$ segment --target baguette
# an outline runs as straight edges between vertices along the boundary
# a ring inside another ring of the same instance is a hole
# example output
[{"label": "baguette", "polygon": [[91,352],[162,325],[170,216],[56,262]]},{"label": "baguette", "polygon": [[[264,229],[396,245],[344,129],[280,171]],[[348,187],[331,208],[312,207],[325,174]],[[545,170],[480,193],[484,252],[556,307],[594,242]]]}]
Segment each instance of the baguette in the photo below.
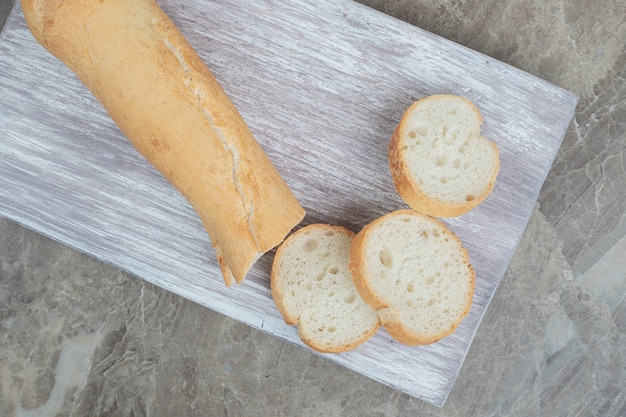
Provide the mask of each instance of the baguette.
[{"label": "baguette", "polygon": [[353,349],[364,342],[376,332],[380,324],[376,311],[361,299],[355,287],[348,267],[350,244],[355,234],[344,227],[322,224],[314,224],[303,228],[291,235],[281,244],[276,253],[271,272],[271,289],[273,298],[286,323],[292,325],[298,325],[299,336],[306,345],[317,351],[328,353],[337,353]]},{"label": "baguette", "polygon": [[453,95],[444,94],[431,96],[417,101],[407,109],[394,132],[389,145],[388,156],[390,169],[397,192],[410,207],[425,214],[437,217],[450,217],[462,215],[480,204],[493,190],[499,168],[499,155],[497,145],[480,134],[482,118],[476,106],[468,99]]},{"label": "baguette", "polygon": [[197,212],[210,238],[226,284],[241,282],[257,259],[281,242],[294,226],[303,219],[305,212],[217,81],[172,21],[153,0],[113,0],[101,1],[79,0],[22,0],[21,4],[28,25],[36,40],[71,69],[95,96],[135,148],[170,181],[187,199]]},{"label": "baguette", "polygon": [[413,345],[430,344],[452,333],[470,311],[475,285],[475,273],[469,261],[468,253],[456,236],[439,220],[408,209],[391,212],[371,222],[356,235],[350,247],[350,270],[356,287],[363,300],[377,310],[383,326],[392,337],[404,344]]}]

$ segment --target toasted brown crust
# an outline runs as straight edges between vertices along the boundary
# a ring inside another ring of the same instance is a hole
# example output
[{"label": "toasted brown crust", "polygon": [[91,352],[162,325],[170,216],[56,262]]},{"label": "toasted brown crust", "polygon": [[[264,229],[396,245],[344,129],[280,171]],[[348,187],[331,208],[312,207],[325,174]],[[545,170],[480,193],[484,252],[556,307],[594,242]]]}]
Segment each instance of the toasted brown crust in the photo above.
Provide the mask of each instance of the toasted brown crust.
[{"label": "toasted brown crust", "polygon": [[304,218],[304,211],[239,114],[237,110],[206,66],[169,18],[153,0],[95,2],[84,0],[22,0],[23,11],[32,33],[41,44],[70,68],[98,99],[121,130],[140,153],[162,173],[188,200],[196,210],[216,249],[216,255],[226,283],[241,282],[250,268],[260,256],[280,243],[293,227]]},{"label": "toasted brown crust", "polygon": [[[357,289],[365,302],[377,310],[383,327],[395,340],[408,345],[421,345],[433,343],[452,333],[469,313],[475,288],[475,272],[470,263],[468,250],[463,246],[460,239],[439,220],[411,209],[402,209],[387,214],[376,219],[364,227],[353,239],[350,252],[350,270]],[[463,312],[455,322],[447,330],[435,335],[426,335],[413,333],[406,327],[398,313],[374,292],[370,284],[371,279],[365,266],[366,246],[371,235],[377,226],[392,216],[404,215],[406,214],[421,216],[443,227],[443,232],[458,243],[462,251],[463,261],[468,269],[470,284],[466,303],[463,308]]]},{"label": "toasted brown crust", "polygon": [[[482,121],[482,116],[472,101],[462,97],[443,94],[423,98],[412,104],[405,112],[393,134],[388,147],[388,161],[393,181],[396,189],[401,198],[414,210],[436,217],[454,217],[462,215],[479,205],[493,190],[499,169],[499,157],[488,184],[481,194],[476,196],[473,200],[460,203],[443,201],[427,195],[411,178],[405,153],[405,146],[403,138],[407,136],[408,115],[418,106],[427,101],[439,100],[454,97],[470,104],[478,120]],[[494,142],[490,142],[490,145],[498,155],[498,147]]]}]

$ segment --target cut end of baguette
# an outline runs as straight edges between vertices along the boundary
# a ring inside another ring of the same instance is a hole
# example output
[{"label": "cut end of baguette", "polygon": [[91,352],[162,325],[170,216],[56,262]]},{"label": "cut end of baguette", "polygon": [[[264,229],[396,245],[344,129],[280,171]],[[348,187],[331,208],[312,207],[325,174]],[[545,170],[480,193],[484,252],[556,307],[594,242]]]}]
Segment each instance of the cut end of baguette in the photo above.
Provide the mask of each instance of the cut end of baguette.
[{"label": "cut end of baguette", "polygon": [[437,217],[451,217],[463,214],[477,206],[490,194],[493,189],[499,168],[499,155],[497,145],[481,135],[480,130],[482,118],[476,106],[468,99],[459,96],[443,94],[431,96],[417,101],[405,112],[392,137],[388,154],[390,167],[395,186],[399,194],[410,207],[422,213]]},{"label": "cut end of baguette", "polygon": [[459,240],[441,221],[412,210],[399,210],[376,219],[357,234],[351,246],[350,267],[355,284],[362,298],[377,310],[383,326],[394,339],[409,345],[419,345],[432,343],[452,333],[470,311],[475,285],[475,273],[470,264],[468,253]]},{"label": "cut end of baguette", "polygon": [[377,330],[380,324],[377,312],[361,299],[353,283],[348,266],[350,245],[355,234],[342,227],[323,224],[314,224],[303,228],[288,237],[278,249],[274,259],[271,275],[271,291],[277,307],[288,324],[298,325],[299,336],[306,345],[317,351],[327,353],[336,353],[351,350],[369,339]]}]

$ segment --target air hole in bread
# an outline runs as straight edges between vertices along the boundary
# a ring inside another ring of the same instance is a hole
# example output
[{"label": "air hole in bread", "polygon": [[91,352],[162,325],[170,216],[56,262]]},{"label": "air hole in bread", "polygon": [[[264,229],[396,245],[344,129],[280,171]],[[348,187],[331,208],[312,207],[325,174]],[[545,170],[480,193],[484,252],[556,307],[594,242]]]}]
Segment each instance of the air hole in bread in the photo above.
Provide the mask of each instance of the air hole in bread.
[{"label": "air hole in bread", "polygon": [[318,246],[318,241],[314,239],[309,239],[305,241],[304,248],[305,251],[310,252],[314,251]]},{"label": "air hole in bread", "polygon": [[439,236],[440,238],[440,231],[437,229],[433,229],[433,231],[432,231],[434,236],[438,238]]},{"label": "air hole in bread", "polygon": [[432,306],[438,301],[434,298],[433,298],[429,299],[429,300],[427,304],[428,306]]},{"label": "air hole in bread", "polygon": [[409,283],[406,288],[407,292],[411,293],[413,292],[415,288],[413,283]]},{"label": "air hole in bread", "polygon": [[442,184],[446,184],[448,182],[448,178],[447,177],[443,177],[440,179],[440,183]]},{"label": "air hole in bread", "polygon": [[355,296],[351,295],[351,296],[345,298],[344,302],[347,304],[352,304],[356,300]]},{"label": "air hole in bread", "polygon": [[466,196],[466,201],[471,201],[475,200],[476,197],[473,195],[469,194],[467,195]]},{"label": "air hole in bread", "polygon": [[409,133],[409,137],[413,138],[414,140],[417,136],[417,135],[415,131],[410,131]]},{"label": "air hole in bread", "polygon": [[328,297],[331,298],[335,295],[335,293],[331,291],[331,292],[328,293]]},{"label": "air hole in bread", "polygon": [[325,232],[325,235],[329,237],[334,236],[335,232],[331,230],[329,230]]},{"label": "air hole in bread", "polygon": [[316,276],[316,281],[320,282],[321,281],[324,279],[325,275],[324,273],[321,273]]},{"label": "air hole in bread", "polygon": [[453,163],[454,168],[458,169],[461,168],[461,160],[459,159],[455,159]]},{"label": "air hole in bread", "polygon": [[436,161],[436,165],[441,167],[447,164],[447,156],[443,155],[437,157]]},{"label": "air hole in bread", "polygon": [[412,307],[413,303],[413,300],[409,299],[407,301],[406,299],[406,304],[408,307]]},{"label": "air hole in bread", "polygon": [[329,326],[328,332],[332,333],[336,331],[336,328],[332,326],[330,328]]},{"label": "air hole in bread", "polygon": [[420,233],[420,234],[423,238],[428,239],[429,235],[427,231],[426,232],[425,230]]},{"label": "air hole in bread", "polygon": [[385,267],[390,269],[393,265],[393,258],[391,253],[388,249],[384,249],[380,251],[379,256],[380,263]]},{"label": "air hole in bread", "polygon": [[432,285],[434,282],[434,277],[430,276],[431,277],[426,278],[425,283],[427,285]]},{"label": "air hole in bread", "polygon": [[333,266],[329,268],[328,272],[333,275],[337,274],[339,270],[340,269],[336,266]]},{"label": "air hole in bread", "polygon": [[312,291],[313,289],[312,283],[311,282],[307,282],[305,286],[306,290],[308,291]]}]

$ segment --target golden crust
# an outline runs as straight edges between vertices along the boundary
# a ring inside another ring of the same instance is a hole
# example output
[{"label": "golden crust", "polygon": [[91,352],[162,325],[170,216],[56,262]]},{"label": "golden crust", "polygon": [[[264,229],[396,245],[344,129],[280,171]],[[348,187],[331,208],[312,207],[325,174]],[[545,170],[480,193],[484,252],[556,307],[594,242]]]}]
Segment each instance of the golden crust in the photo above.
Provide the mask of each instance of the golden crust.
[{"label": "golden crust", "polygon": [[337,346],[329,348],[325,346],[321,346],[317,344],[315,340],[310,338],[305,334],[299,330],[299,335],[302,341],[311,349],[321,353],[341,353],[349,351],[364,343],[366,341],[378,331],[379,327],[380,326],[376,326],[369,332],[359,339],[353,343],[347,344],[341,346]]},{"label": "golden crust", "polygon": [[209,70],[170,19],[153,0],[95,2],[83,0],[22,0],[23,10],[31,32],[40,43],[70,68],[97,98],[120,129],[140,153],[166,177],[188,200],[197,212],[212,241],[226,283],[241,282],[258,258],[281,242],[291,229],[303,219],[305,212],[261,147],[234,106]]},{"label": "golden crust", "polygon": [[[407,134],[408,115],[418,106],[427,101],[439,100],[453,97],[465,101],[471,105],[477,119],[482,123],[482,116],[474,104],[469,100],[462,97],[442,94],[428,97],[418,100],[407,109],[393,133],[388,148],[388,161],[393,181],[396,189],[401,198],[414,210],[436,217],[454,217],[462,215],[479,205],[493,190],[499,169],[499,158],[497,158],[496,164],[488,183],[481,194],[476,196],[473,200],[460,203],[439,200],[428,195],[412,180],[406,158],[404,140]],[[498,147],[493,141],[490,145],[498,156]]]}]

